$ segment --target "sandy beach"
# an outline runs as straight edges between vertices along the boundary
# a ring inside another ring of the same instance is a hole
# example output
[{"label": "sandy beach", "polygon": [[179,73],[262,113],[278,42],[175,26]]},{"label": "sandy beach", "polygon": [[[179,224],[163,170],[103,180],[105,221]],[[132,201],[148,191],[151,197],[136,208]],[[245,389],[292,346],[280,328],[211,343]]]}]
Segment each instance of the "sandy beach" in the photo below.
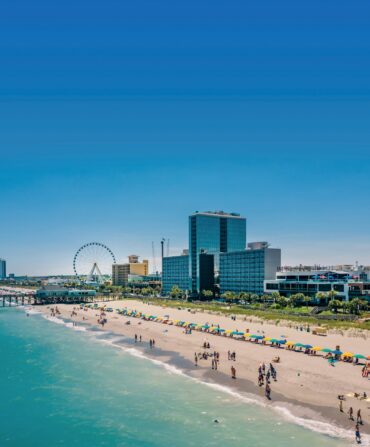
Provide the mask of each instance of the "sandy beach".
[{"label": "sandy beach", "polygon": [[[348,410],[352,406],[355,418],[360,408],[363,421],[360,432],[370,434],[370,399],[358,399],[352,395],[356,393],[370,395],[370,380],[363,378],[361,372],[362,366],[338,361],[333,367],[321,354],[316,356],[241,340],[195,331],[186,335],[184,328],[136,318],[119,315],[115,312],[106,312],[107,323],[101,329],[125,336],[135,348],[144,352],[146,356],[156,358],[180,368],[188,375],[206,382],[218,384],[250,396],[283,412],[287,409],[296,416],[310,420],[328,422],[342,428],[354,431],[355,423],[349,419]],[[133,300],[123,300],[106,303],[108,307],[135,310],[151,315],[162,316],[168,315],[172,319],[203,324],[214,324],[226,329],[243,331],[275,338],[285,337],[291,341],[334,349],[339,345],[341,350],[369,355],[370,341],[366,336],[359,337],[349,333],[330,333],[326,336],[317,336],[294,327],[278,326],[274,323],[270,323],[238,319],[234,321],[230,317],[202,312],[190,313],[186,308],[179,310]],[[95,309],[81,310],[72,305],[58,305],[61,318],[72,320],[78,325],[82,324],[98,326],[99,311]],[[257,382],[259,365],[263,362],[268,365],[276,356],[280,356],[280,363],[273,363],[277,371],[277,381],[271,380],[271,402],[264,397],[264,387],[259,387]],[[220,360],[217,371],[211,368],[211,358],[198,360],[198,367],[194,363],[194,354],[204,352],[203,345],[206,340],[210,345],[208,352],[220,352]],[[344,395],[343,412],[339,411],[338,395]],[[228,351],[236,352],[236,361],[228,360]],[[36,309],[50,315],[50,306]],[[236,368],[236,380],[231,379],[231,366]],[[149,349],[149,339],[155,339],[155,349]],[[135,344],[135,334],[143,339]],[[74,307],[78,314],[70,316]]]}]

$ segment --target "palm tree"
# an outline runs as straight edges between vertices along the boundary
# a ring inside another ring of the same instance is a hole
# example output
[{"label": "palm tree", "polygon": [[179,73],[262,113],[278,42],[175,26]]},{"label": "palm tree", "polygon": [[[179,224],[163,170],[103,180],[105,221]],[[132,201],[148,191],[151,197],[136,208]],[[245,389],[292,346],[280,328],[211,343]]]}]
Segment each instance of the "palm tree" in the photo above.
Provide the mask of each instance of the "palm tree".
[{"label": "palm tree", "polygon": [[278,302],[280,298],[281,297],[279,292],[277,291],[275,291],[271,293],[271,296],[274,302],[274,303],[278,303]]},{"label": "palm tree", "polygon": [[324,303],[327,304],[328,298],[328,297],[327,293],[323,292],[317,292],[316,295],[316,299],[318,299],[320,304],[320,305]]},{"label": "palm tree", "polygon": [[204,290],[201,292],[202,296],[205,296],[203,297],[207,298],[213,297],[214,294],[212,290]]},{"label": "palm tree", "polygon": [[176,285],[174,285],[171,290],[170,295],[172,298],[176,298],[175,299],[180,297],[183,296],[183,291]]},{"label": "palm tree", "polygon": [[334,313],[337,313],[339,308],[342,307],[342,302],[338,300],[334,299],[331,299],[328,304],[328,306],[332,309]]},{"label": "palm tree", "polygon": [[303,301],[306,305],[308,311],[309,304],[310,304],[312,300],[311,301],[311,297],[307,296],[304,296]]},{"label": "palm tree", "polygon": [[227,291],[222,294],[222,298],[226,299],[228,301],[234,301],[237,297],[237,296],[234,292],[230,291]]}]

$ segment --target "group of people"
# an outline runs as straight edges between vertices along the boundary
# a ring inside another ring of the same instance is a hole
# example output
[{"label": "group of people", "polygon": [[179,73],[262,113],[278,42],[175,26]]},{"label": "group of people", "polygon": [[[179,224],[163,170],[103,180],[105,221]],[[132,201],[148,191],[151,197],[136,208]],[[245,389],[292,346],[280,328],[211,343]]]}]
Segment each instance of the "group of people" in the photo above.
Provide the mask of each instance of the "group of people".
[{"label": "group of people", "polygon": [[235,351],[233,352],[228,351],[228,360],[236,361],[236,355]]},{"label": "group of people", "polygon": [[270,383],[271,379],[275,381],[276,383],[277,379],[277,372],[275,367],[274,367],[271,362],[267,368],[265,363],[261,363],[258,369],[258,386],[261,387],[265,385],[265,395],[267,399],[271,400],[271,390]]},{"label": "group of people", "polygon": [[[361,409],[358,409],[356,415],[356,421],[355,420],[353,407],[351,406],[350,406],[347,413],[348,415],[350,420],[356,422],[355,428],[355,438],[357,443],[361,443],[361,438],[360,425],[363,425],[363,422],[361,413]],[[343,413],[344,413],[343,402],[346,398],[342,395],[338,395],[339,403],[339,411]],[[363,396],[361,396],[357,393],[356,392],[355,397],[362,399],[367,399],[367,395],[364,391]]]}]

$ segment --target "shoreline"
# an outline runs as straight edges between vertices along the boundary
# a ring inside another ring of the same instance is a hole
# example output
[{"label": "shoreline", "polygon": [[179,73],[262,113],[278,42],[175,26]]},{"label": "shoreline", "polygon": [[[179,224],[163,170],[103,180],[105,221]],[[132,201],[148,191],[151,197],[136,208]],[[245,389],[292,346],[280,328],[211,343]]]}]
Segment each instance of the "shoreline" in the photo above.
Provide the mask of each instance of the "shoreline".
[{"label": "shoreline", "polygon": [[[256,365],[262,361],[268,361],[266,357],[272,358],[277,352],[269,346],[257,346],[248,342],[243,342],[230,338],[215,336],[202,332],[195,332],[191,335],[185,334],[183,328],[175,326],[167,326],[156,322],[140,320],[111,313],[107,313],[108,322],[103,329],[97,325],[97,311],[92,309],[87,311],[77,310],[77,316],[71,317],[72,305],[61,305],[57,307],[61,314],[57,317],[71,323],[84,326],[93,331],[97,329],[101,333],[111,333],[112,337],[124,336],[124,340],[111,344],[128,350],[132,347],[137,353],[132,353],[175,368],[185,376],[204,383],[209,386],[225,391],[249,402],[270,408],[286,420],[327,435],[353,440],[354,423],[348,419],[347,413],[340,413],[338,409],[337,391],[328,389],[328,383],[324,380],[323,388],[325,392],[320,391],[307,398],[306,382],[298,387],[293,387],[285,373],[280,371],[285,367],[286,356],[297,356],[295,372],[303,370],[307,363],[321,361],[328,374],[321,373],[320,380],[337,368],[328,369],[325,360],[279,349],[279,353],[282,357],[282,363],[276,365],[278,372],[278,382],[272,382],[272,402],[266,401],[263,390],[256,385],[256,373],[249,367],[252,362]],[[221,361],[218,371],[211,370],[209,360],[200,360],[198,368],[194,364],[194,352],[200,352],[202,341],[205,337],[210,341],[212,350],[220,352]],[[107,307],[127,307],[131,309],[142,307],[158,310],[156,315],[164,315],[164,309],[173,319],[174,310],[139,302],[128,301],[108,302]],[[360,405],[364,422],[360,429],[363,435],[370,434],[369,423],[369,412],[370,404],[353,398],[347,398],[344,404],[353,406],[355,413]],[[237,352],[237,362],[225,361],[227,347]],[[236,366],[237,372],[237,380],[231,380],[228,370],[232,362]],[[47,316],[50,312],[50,306],[44,307],[36,306],[35,310]],[[148,338],[156,338],[156,348],[151,350],[148,346]],[[214,315],[199,313],[202,319],[216,319]],[[135,333],[143,335],[143,342],[134,342]],[[370,382],[363,379],[363,389],[368,391]],[[363,445],[367,445],[369,439],[363,439]],[[345,364],[341,366],[351,369],[351,365]],[[356,387],[358,382],[358,376],[357,381],[349,386]],[[195,315],[187,316],[193,320]],[[316,363],[314,369],[320,369]],[[233,324],[242,324],[228,321]],[[349,379],[352,374],[347,374]],[[316,380],[311,385],[315,386]],[[328,400],[329,405],[324,404]],[[124,323],[130,321],[129,325]],[[329,394],[332,398],[328,399]]]}]

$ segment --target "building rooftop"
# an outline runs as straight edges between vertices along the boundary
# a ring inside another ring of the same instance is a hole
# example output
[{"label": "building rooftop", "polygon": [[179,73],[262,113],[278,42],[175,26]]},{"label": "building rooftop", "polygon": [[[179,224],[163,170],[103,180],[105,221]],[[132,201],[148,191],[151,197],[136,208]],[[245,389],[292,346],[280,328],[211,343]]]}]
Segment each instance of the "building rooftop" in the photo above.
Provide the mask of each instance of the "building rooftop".
[{"label": "building rooftop", "polygon": [[217,211],[204,211],[202,212],[196,211],[191,215],[193,216],[198,215],[202,215],[218,217],[223,217],[234,218],[245,219],[238,213],[233,212],[229,213],[225,212],[221,210]]}]

